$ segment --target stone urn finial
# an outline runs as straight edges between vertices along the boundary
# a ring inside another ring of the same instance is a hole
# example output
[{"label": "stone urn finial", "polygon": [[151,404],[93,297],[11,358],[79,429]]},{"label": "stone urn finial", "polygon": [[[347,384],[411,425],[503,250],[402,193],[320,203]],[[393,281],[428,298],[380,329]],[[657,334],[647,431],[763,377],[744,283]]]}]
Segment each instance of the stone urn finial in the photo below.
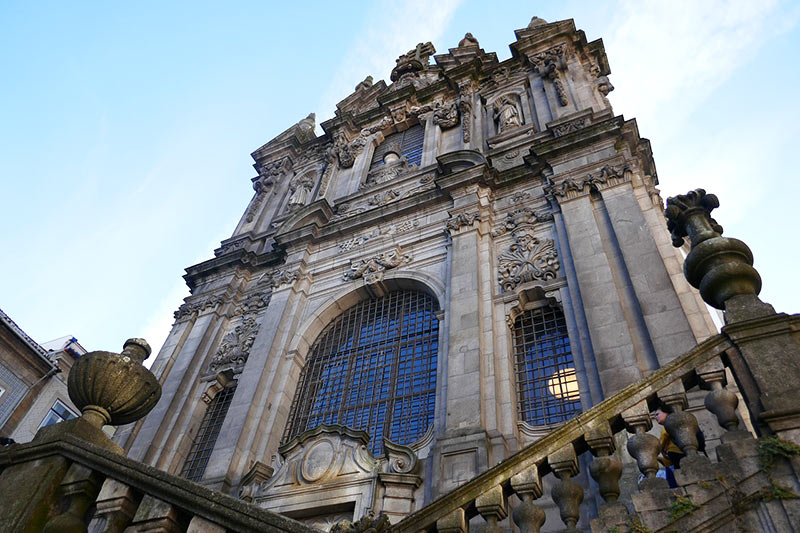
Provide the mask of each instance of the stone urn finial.
[{"label": "stone urn finial", "polygon": [[685,259],[684,268],[685,277],[693,287],[698,288],[704,301],[715,308],[726,310],[726,316],[731,310],[731,302],[737,299],[736,309],[750,307],[750,311],[736,312],[737,319],[751,317],[768,312],[771,307],[757,299],[761,286],[761,278],[753,266],[753,254],[745,243],[737,239],[722,237],[723,228],[711,217],[711,211],[720,205],[716,195],[706,193],[703,189],[697,189],[686,194],[668,198],[666,204],[667,227],[671,233],[673,246],[678,247],[683,246],[685,236],[690,239],[691,250]]},{"label": "stone urn finial", "polygon": [[82,418],[96,427],[100,428],[104,425],[121,425],[133,422],[143,417],[156,405],[161,395],[161,387],[155,376],[141,364],[151,354],[151,348],[144,339],[134,338],[126,340],[121,354],[103,351],[94,351],[81,356],[74,364],[69,373],[68,382],[68,392],[71,400],[82,411]]}]

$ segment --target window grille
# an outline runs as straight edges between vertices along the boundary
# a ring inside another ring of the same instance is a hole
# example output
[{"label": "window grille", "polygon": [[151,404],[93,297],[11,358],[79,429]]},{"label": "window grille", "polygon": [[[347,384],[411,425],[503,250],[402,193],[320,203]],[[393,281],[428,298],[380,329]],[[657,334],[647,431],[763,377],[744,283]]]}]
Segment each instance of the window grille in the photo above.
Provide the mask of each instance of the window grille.
[{"label": "window grille", "polygon": [[375,456],[383,454],[383,436],[399,444],[408,444],[420,438],[432,421],[434,409],[438,342],[438,324],[435,301],[430,295],[414,291],[397,291],[379,299],[364,300],[346,311],[329,324],[315,341],[300,377],[284,436],[284,442],[301,433],[322,424],[340,424],[367,431],[371,435],[370,448]]},{"label": "window grille", "polygon": [[515,346],[515,368],[517,380],[518,410],[521,419],[533,425],[544,425],[564,422],[580,411],[581,407],[578,387],[566,324],[562,311],[556,307],[549,306],[541,308],[528,310],[516,318],[514,326]]},{"label": "window grille", "polygon": [[56,399],[49,411],[40,424],[39,428],[61,422],[67,420],[76,418],[78,415],[60,400]]},{"label": "window grille", "polygon": [[194,438],[180,475],[192,481],[198,481],[202,479],[207,465],[233,397],[236,387],[236,381],[234,383],[220,391],[212,400],[207,409],[197,433]]},{"label": "window grille", "polygon": [[397,151],[401,157],[404,157],[408,165],[419,165],[421,161],[424,135],[424,129],[422,125],[417,124],[402,132],[395,133],[388,135],[380,145],[376,147],[372,157],[371,168],[376,168],[384,164],[383,160],[387,152],[392,151]]}]

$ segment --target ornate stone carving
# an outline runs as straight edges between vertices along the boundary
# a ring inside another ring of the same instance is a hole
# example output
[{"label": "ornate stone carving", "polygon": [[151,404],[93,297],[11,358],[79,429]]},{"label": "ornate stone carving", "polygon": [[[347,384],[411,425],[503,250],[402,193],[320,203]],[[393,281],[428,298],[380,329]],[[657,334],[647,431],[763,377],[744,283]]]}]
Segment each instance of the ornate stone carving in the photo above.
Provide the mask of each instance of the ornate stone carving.
[{"label": "ornate stone carving", "polygon": [[518,209],[518,210],[508,213],[500,226],[493,231],[492,235],[496,237],[524,226],[531,226],[538,223],[548,222],[553,220],[553,214],[546,211],[536,211],[532,209]]},{"label": "ornate stone carving", "polygon": [[498,259],[498,281],[505,292],[512,290],[519,284],[536,280],[546,281],[556,278],[560,266],[554,241],[549,239],[541,240],[524,232],[519,232],[514,235],[515,239],[509,250],[501,254]]},{"label": "ornate stone carving", "polygon": [[357,92],[363,90],[370,88],[373,84],[373,77],[369,74],[364,80],[356,85],[354,90]]},{"label": "ornate stone carving", "polygon": [[470,81],[464,81],[459,83],[459,94],[458,105],[462,118],[462,129],[463,139],[465,143],[469,143],[471,134],[472,95],[474,91],[474,84]]},{"label": "ornate stone carving", "polygon": [[270,295],[263,293],[254,293],[247,296],[241,304],[236,308],[232,314],[232,316],[246,315],[256,313],[268,306],[270,301]]},{"label": "ornate stone carving", "polygon": [[526,191],[518,191],[510,198],[509,203],[516,204],[524,202],[530,199],[531,197],[530,193]]},{"label": "ornate stone carving", "polygon": [[557,125],[552,128],[553,135],[556,137],[559,137],[579,130],[584,128],[588,125],[585,116],[562,124]]},{"label": "ornate stone carving", "polygon": [[381,281],[387,269],[394,268],[412,260],[412,256],[403,252],[403,251],[398,245],[395,248],[375,255],[369,258],[360,260],[351,260],[349,269],[343,276],[345,280],[354,280],[363,277],[367,285]]},{"label": "ornate stone carving", "polygon": [[446,230],[451,234],[458,232],[463,227],[471,227],[476,221],[480,222],[480,217],[479,213],[460,213],[450,217],[446,224]]},{"label": "ornate stone carving", "polygon": [[529,59],[534,66],[534,70],[544,79],[550,80],[554,85],[560,106],[566,106],[569,104],[565,88],[562,81],[560,72],[566,69],[566,44],[561,44],[543,52],[529,56]]},{"label": "ornate stone carving", "polygon": [[280,288],[281,286],[291,284],[298,279],[298,274],[296,271],[292,272],[287,270],[277,270],[263,277],[260,283],[267,283],[274,289]]},{"label": "ornate stone carving", "polygon": [[411,230],[419,226],[419,220],[408,220],[403,222],[395,224],[391,224],[385,228],[379,230],[377,228],[368,233],[346,240],[338,245],[340,251],[348,251],[362,245],[371,239],[383,235],[391,235],[400,234]]},{"label": "ornate stone carving", "polygon": [[630,169],[627,165],[621,167],[605,165],[597,174],[589,174],[583,178],[575,179],[567,179],[551,187],[550,191],[557,196],[571,198],[578,196],[583,193],[585,187],[601,188],[600,186],[607,186],[612,185],[626,181],[630,181],[632,173]]},{"label": "ornate stone carving", "polygon": [[459,41],[458,46],[459,48],[470,47],[479,47],[479,41],[469,32],[465,34],[463,39]]},{"label": "ornate stone carving", "polygon": [[291,193],[288,202],[288,209],[291,210],[299,208],[306,205],[309,201],[312,189],[314,185],[314,173],[312,172],[303,175],[299,175],[292,179],[289,184],[289,189]]},{"label": "ornate stone carving", "polygon": [[413,49],[404,54],[400,55],[397,59],[395,68],[391,71],[390,79],[394,82],[399,82],[403,76],[410,74],[414,74],[425,69],[429,61],[429,57],[435,53],[435,49],[431,42],[420,43]]},{"label": "ornate stone carving", "polygon": [[254,179],[253,183],[253,187],[256,193],[251,203],[245,216],[247,222],[252,222],[257,215],[260,207],[271,188],[275,183],[281,179],[291,165],[287,157],[276,161],[271,161],[263,164],[260,169],[258,178]]},{"label": "ornate stone carving", "polygon": [[365,188],[391,181],[401,176],[410,170],[405,160],[400,160],[393,164],[383,165],[368,174],[365,185]]},{"label": "ornate stone carving", "polygon": [[173,314],[176,321],[186,318],[197,312],[201,312],[206,309],[215,307],[225,301],[224,297],[221,295],[211,295],[195,301],[186,302],[180,306],[178,310]]},{"label": "ornate stone carving", "polygon": [[417,470],[418,464],[418,460],[416,454],[410,447],[393,443],[388,439],[384,437],[384,450],[387,458],[386,469],[388,473],[405,474],[412,474]]},{"label": "ornate stone carving", "polygon": [[446,129],[454,127],[458,125],[459,119],[458,106],[456,102],[453,102],[448,105],[440,105],[435,108],[433,114],[433,122],[441,128]]},{"label": "ornate stone carving", "polygon": [[216,256],[224,255],[244,248],[247,241],[241,238],[240,240],[229,242],[224,245],[219,249],[215,253]]},{"label": "ornate stone carving", "polygon": [[503,95],[494,102],[493,107],[493,118],[495,122],[497,133],[502,133],[518,127],[522,125],[522,121],[520,112],[515,95]]},{"label": "ornate stone carving", "polygon": [[369,206],[382,206],[387,204],[400,197],[401,193],[400,189],[389,189],[387,190],[376,194],[372,196],[366,201]]},{"label": "ornate stone carving", "polygon": [[346,520],[338,523],[330,529],[330,533],[384,533],[389,531],[390,527],[388,515],[380,514],[376,517],[372,512],[370,512],[354,523]]},{"label": "ornate stone carving", "polygon": [[216,372],[224,368],[243,365],[246,362],[258,331],[260,324],[256,320],[254,316],[244,316],[240,324],[236,325],[233,330],[228,333],[224,336],[221,344],[213,356],[210,365],[210,371]]}]

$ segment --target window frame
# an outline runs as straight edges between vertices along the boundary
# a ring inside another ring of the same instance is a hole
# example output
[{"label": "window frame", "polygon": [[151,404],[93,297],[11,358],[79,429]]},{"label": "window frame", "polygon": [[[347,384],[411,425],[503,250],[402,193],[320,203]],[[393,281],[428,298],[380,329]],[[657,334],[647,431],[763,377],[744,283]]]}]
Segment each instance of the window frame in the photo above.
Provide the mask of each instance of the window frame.
[{"label": "window frame", "polygon": [[[74,411],[64,402],[60,398],[56,398],[52,405],[41,421],[37,429],[41,429],[43,427],[56,424],[68,420],[77,418],[81,415]],[[65,416],[56,411],[56,407],[60,405],[69,416]],[[59,419],[48,422],[51,416]]]}]

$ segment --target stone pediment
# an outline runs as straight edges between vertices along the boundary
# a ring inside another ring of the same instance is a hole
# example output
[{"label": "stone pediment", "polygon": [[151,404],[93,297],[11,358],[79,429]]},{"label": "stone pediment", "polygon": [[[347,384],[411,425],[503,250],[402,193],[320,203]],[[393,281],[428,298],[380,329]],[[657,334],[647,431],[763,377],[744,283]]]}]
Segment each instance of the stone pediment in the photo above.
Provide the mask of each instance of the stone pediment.
[{"label": "stone pediment", "polygon": [[310,226],[316,229],[324,226],[330,220],[333,215],[333,211],[327,200],[323,198],[299,209],[294,212],[281,224],[276,233],[275,238],[278,240],[297,230]]}]

